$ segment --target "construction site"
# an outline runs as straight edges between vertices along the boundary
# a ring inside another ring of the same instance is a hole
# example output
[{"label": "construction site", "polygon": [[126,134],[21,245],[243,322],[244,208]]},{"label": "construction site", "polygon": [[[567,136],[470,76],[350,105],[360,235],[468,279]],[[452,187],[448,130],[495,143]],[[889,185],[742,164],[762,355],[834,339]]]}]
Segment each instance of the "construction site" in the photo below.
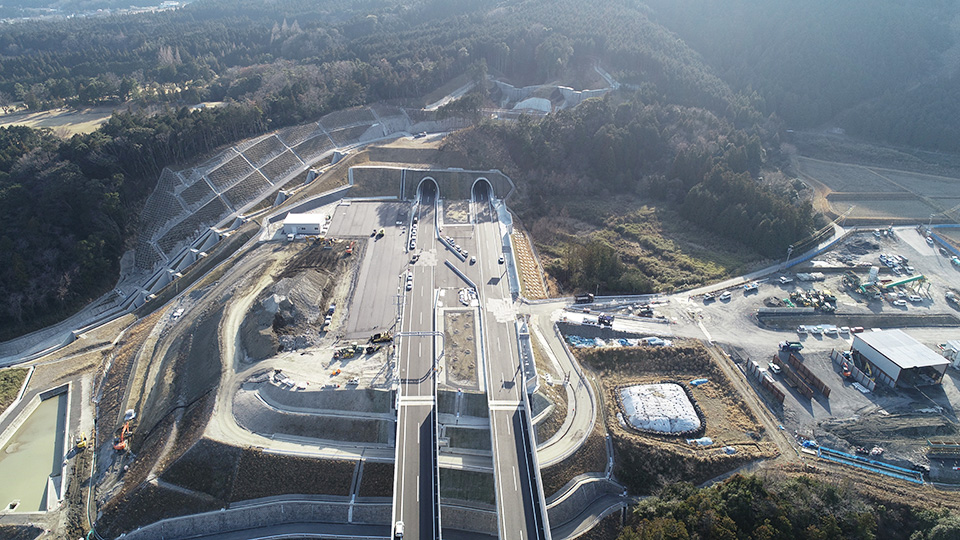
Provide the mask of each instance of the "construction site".
[{"label": "construction site", "polygon": [[711,483],[741,471],[764,469],[825,471],[902,486],[936,499],[940,488],[960,485],[958,353],[947,346],[960,326],[957,279],[960,263],[954,229],[933,224],[842,226],[843,217],[797,248],[792,259],[744,276],[683,292],[625,297],[551,298],[534,239],[517,226],[507,205],[516,185],[499,170],[463,170],[440,150],[444,133],[461,125],[459,120],[381,105],[339,112],[312,123],[242,142],[193,167],[164,172],[144,211],[140,243],[125,263],[118,289],[71,321],[17,344],[17,360],[29,370],[12,404],[0,415],[0,471],[32,470],[0,491],[4,520],[15,526],[41,525],[77,538],[94,529],[100,538],[212,537],[220,533],[295,527],[298,534],[386,537],[508,538],[515,527],[543,538],[576,538],[644,496],[676,482]]}]

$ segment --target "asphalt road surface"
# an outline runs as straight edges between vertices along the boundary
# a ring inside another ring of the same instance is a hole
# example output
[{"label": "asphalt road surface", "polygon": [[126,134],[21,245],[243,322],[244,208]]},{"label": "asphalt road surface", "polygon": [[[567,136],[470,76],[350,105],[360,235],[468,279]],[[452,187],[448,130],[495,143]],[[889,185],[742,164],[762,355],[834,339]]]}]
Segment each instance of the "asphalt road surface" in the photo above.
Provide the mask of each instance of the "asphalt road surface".
[{"label": "asphalt road surface", "polygon": [[532,455],[534,448],[527,426],[522,396],[524,379],[517,348],[516,318],[506,275],[506,266],[498,262],[503,253],[500,225],[488,202],[484,200],[473,204],[477,235],[477,264],[467,266],[467,273],[479,284],[484,328],[487,391],[491,410],[490,415],[499,529],[500,537],[517,539],[544,538],[546,528],[539,511],[539,490],[536,483]]},{"label": "asphalt road surface", "polygon": [[[407,237],[403,228],[408,223],[409,204],[393,203],[355,202],[349,205],[341,205],[336,208],[329,232],[330,237],[347,238],[359,236],[366,239],[366,250],[361,261],[356,289],[351,300],[343,336],[345,340],[365,339],[374,333],[390,330],[394,326],[397,314],[396,291],[400,273],[406,268],[407,261],[404,251]],[[383,238],[370,235],[381,228],[385,229]]]},{"label": "asphalt road surface", "polygon": [[[435,336],[404,336],[399,338],[398,368],[400,383],[396,468],[394,491],[394,527],[397,521],[404,522],[404,538],[419,539],[434,539],[440,537],[435,517],[438,505],[437,479],[436,475],[437,453],[435,425]],[[436,265],[414,264],[409,271],[413,275],[411,289],[407,290],[406,273],[396,280],[404,296],[402,332],[432,332],[434,328],[434,298]],[[432,198],[423,198],[420,204],[418,249],[426,251],[436,248],[434,202]]]}]

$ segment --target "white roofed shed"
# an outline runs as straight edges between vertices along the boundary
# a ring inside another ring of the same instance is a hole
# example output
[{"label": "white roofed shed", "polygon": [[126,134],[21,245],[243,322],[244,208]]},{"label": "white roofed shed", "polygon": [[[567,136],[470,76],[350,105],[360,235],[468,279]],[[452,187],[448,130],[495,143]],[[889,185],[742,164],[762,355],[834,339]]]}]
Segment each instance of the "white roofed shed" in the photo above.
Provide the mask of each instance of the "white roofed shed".
[{"label": "white roofed shed", "polygon": [[285,234],[298,234],[309,235],[320,234],[324,221],[324,216],[318,213],[314,214],[302,213],[288,213],[283,222],[283,230]]},{"label": "white roofed shed", "polygon": [[909,387],[939,383],[950,361],[898,329],[891,329],[855,334],[852,349],[879,371],[876,375],[876,380],[892,387]]}]

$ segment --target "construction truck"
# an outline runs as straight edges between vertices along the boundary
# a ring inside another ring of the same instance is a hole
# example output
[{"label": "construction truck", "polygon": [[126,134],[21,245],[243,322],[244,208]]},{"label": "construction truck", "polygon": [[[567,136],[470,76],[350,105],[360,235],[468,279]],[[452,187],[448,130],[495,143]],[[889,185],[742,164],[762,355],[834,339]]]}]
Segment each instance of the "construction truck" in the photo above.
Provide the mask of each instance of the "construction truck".
[{"label": "construction truck", "polygon": [[611,315],[600,315],[598,318],[598,325],[603,326],[612,327],[613,322],[615,317]]},{"label": "construction truck", "polygon": [[586,304],[594,302],[594,294],[583,294],[574,296],[574,302],[577,304]]},{"label": "construction truck", "polygon": [[799,342],[794,342],[784,341],[780,343],[780,350],[785,351],[798,352],[803,349],[803,345]]}]

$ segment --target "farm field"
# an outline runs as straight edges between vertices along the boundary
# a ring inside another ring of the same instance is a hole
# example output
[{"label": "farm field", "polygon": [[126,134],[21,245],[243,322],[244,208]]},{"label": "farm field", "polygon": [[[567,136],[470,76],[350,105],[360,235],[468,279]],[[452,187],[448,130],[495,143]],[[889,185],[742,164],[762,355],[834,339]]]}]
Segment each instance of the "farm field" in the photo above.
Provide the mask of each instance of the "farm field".
[{"label": "farm field", "polygon": [[873,200],[845,201],[831,201],[831,205],[834,211],[839,214],[847,211],[850,205],[855,205],[849,218],[858,218],[922,220],[926,220],[930,214],[936,212],[937,210],[918,199],[908,200]]},{"label": "farm field", "polygon": [[936,199],[947,198],[960,198],[960,179],[884,169],[871,169],[910,191],[920,195]]},{"label": "farm field", "polygon": [[832,191],[837,192],[901,192],[906,191],[874,172],[862,166],[820,161],[808,158],[798,157],[798,165],[801,173],[823,184]]}]

